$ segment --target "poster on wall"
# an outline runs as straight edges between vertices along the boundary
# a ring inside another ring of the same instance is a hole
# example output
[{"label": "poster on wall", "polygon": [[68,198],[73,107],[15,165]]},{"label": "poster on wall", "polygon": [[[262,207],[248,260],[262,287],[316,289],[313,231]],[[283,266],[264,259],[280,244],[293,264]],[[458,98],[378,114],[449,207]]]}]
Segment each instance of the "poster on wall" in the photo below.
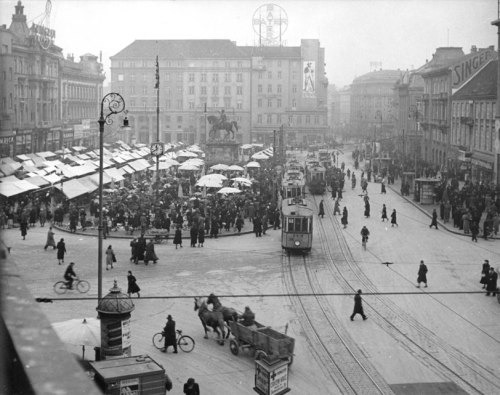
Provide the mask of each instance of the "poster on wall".
[{"label": "poster on wall", "polygon": [[315,61],[304,61],[303,64],[304,69],[303,76],[303,98],[316,98],[315,85]]},{"label": "poster on wall", "polygon": [[122,328],[122,350],[124,350],[129,347],[131,346],[131,341],[130,322],[130,318],[126,319],[121,322]]}]

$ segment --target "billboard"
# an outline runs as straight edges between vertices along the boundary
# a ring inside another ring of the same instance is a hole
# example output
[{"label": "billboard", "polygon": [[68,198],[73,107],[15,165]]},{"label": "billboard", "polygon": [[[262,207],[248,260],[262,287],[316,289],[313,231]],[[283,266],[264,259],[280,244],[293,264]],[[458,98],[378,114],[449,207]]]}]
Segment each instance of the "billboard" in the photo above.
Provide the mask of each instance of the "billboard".
[{"label": "billboard", "polygon": [[303,61],[303,86],[302,90],[304,98],[316,98],[316,80],[315,61]]}]

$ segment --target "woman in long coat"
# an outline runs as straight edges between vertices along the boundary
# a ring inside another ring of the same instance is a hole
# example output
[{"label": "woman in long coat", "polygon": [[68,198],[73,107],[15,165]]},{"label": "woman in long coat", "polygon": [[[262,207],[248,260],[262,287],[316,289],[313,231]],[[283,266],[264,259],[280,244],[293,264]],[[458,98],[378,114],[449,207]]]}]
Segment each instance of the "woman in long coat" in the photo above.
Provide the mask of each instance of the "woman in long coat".
[{"label": "woman in long coat", "polygon": [[387,215],[387,211],[385,203],[384,205],[383,203],[382,214],[381,218],[383,222],[388,219]]},{"label": "woman in long coat", "polygon": [[487,290],[486,296],[489,296],[491,292],[494,296],[496,296],[497,288],[498,275],[494,268],[490,266],[490,271],[488,277],[488,281],[486,287],[486,292]]},{"label": "woman in long coat", "polygon": [[190,229],[191,245],[191,247],[196,247],[197,243],[198,235],[198,227],[193,224]]},{"label": "woman in long coat", "polygon": [[59,265],[61,265],[61,263],[64,263],[64,256],[67,251],[66,251],[64,239],[62,238],[61,238],[56,247],[57,249],[57,257]]},{"label": "woman in long coat", "polygon": [[131,271],[128,271],[127,279],[128,283],[128,287],[127,292],[129,296],[130,297],[132,293],[137,293],[137,294],[140,299],[140,287],[137,285],[135,275],[134,277]]},{"label": "woman in long coat", "polygon": [[113,262],[114,252],[111,245],[109,245],[105,253],[106,253],[106,270],[110,270],[108,268],[108,266],[111,266],[111,270],[113,267]]},{"label": "woman in long coat", "polygon": [[25,219],[21,220],[20,227],[21,234],[23,238],[24,241],[27,234],[28,227],[28,223],[27,220],[23,220]]},{"label": "woman in long coat", "polygon": [[348,223],[348,212],[346,207],[344,207],[342,216],[341,221],[341,222],[344,226],[344,228],[346,228]]},{"label": "woman in long coat", "polygon": [[370,204],[368,200],[366,200],[365,203],[365,207],[364,216],[367,218],[371,217],[370,216]]},{"label": "woman in long coat", "polygon": [[173,244],[174,243],[176,247],[176,250],[180,244],[181,248],[182,246],[182,231],[180,226],[177,226],[174,236]]},{"label": "woman in long coat", "polygon": [[54,237],[54,232],[52,231],[52,227],[50,227],[48,232],[47,235],[46,246],[45,244],[44,250],[45,250],[50,246],[54,248],[52,249],[56,249],[56,245]]},{"label": "woman in long coat", "polygon": [[391,214],[391,227],[395,226],[394,225],[398,226],[397,221],[397,216],[396,209],[393,209],[393,212]]},{"label": "woman in long coat", "polygon": [[202,247],[204,246],[205,234],[205,230],[204,225],[201,225],[198,229],[198,247]]},{"label": "woman in long coat", "polygon": [[480,283],[483,284],[483,289],[485,289],[488,282],[489,271],[490,269],[490,265],[488,260],[485,260],[482,266],[481,276]]},{"label": "woman in long coat", "polygon": [[148,244],[147,243],[146,250],[144,260],[145,264],[147,265],[151,259],[155,265],[158,260],[158,258],[155,252],[153,239],[152,241],[152,238]]}]

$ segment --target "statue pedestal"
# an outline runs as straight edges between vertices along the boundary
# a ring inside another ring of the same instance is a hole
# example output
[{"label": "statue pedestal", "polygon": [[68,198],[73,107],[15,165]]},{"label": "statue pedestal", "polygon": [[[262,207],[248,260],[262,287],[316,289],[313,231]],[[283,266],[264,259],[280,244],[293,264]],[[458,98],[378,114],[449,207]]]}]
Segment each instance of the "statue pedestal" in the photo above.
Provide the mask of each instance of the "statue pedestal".
[{"label": "statue pedestal", "polygon": [[211,139],[206,142],[206,146],[205,153],[206,155],[205,160],[208,166],[209,167],[215,164],[221,163],[229,165],[234,164],[238,162],[238,153],[239,143],[233,140],[219,140]]}]

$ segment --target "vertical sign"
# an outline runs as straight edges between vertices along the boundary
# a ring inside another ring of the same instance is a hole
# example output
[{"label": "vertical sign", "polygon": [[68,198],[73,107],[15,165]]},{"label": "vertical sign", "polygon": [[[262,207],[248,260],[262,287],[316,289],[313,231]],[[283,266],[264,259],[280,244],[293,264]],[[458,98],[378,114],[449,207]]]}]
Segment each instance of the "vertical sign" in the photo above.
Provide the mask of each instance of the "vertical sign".
[{"label": "vertical sign", "polygon": [[316,80],[315,61],[304,61],[303,64],[304,69],[303,74],[303,90],[302,88],[304,98],[316,98],[316,90],[315,88],[316,84]]},{"label": "vertical sign", "polygon": [[122,350],[124,350],[131,346],[131,341],[130,322],[130,318],[121,321],[122,331]]},{"label": "vertical sign", "polygon": [[270,376],[270,384],[269,382],[270,387],[269,394],[272,395],[276,395],[283,394],[288,388],[288,364],[285,364],[273,371]]}]

